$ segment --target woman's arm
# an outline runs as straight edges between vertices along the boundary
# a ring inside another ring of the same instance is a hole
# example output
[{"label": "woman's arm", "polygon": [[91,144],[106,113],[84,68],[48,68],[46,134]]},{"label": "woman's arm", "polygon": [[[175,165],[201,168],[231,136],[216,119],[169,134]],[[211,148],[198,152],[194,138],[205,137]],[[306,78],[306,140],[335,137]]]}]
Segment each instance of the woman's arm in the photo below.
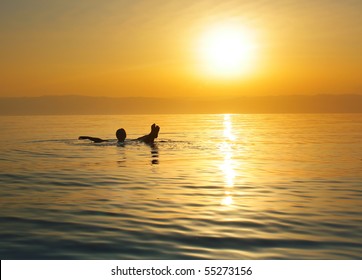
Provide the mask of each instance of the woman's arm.
[{"label": "woman's arm", "polygon": [[90,140],[94,142],[95,143],[107,142],[109,140],[104,140],[100,138],[87,136],[79,136],[80,137],[77,139],[81,140]]}]

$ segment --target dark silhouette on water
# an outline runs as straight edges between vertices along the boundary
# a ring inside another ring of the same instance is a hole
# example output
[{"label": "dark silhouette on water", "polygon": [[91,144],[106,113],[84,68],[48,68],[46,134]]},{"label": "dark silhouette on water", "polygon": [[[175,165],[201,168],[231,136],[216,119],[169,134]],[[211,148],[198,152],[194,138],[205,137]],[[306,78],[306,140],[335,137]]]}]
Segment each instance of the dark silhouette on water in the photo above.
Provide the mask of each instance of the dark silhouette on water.
[{"label": "dark silhouette on water", "polygon": [[154,143],[154,139],[157,138],[158,138],[158,134],[160,130],[160,127],[155,124],[152,124],[151,128],[151,132],[147,135],[145,135],[136,139],[137,140],[143,142],[147,144],[150,144]]},{"label": "dark silhouette on water", "polygon": [[152,143],[151,145],[150,143],[151,151],[151,163],[152,165],[157,164],[159,164],[159,156],[157,143]]},{"label": "dark silhouette on water", "polygon": [[[107,140],[95,137],[87,136],[79,136],[78,140],[90,140],[94,142],[94,143],[98,143],[107,142],[111,140]],[[122,128],[121,128],[116,131],[116,135],[118,142],[124,142],[126,137],[126,131]]]},{"label": "dark silhouette on water", "polygon": [[[151,124],[151,132],[148,134],[133,140],[134,141],[138,141],[143,142],[147,144],[153,144],[155,138],[158,138],[158,134],[160,130],[160,127],[155,124]],[[99,143],[111,141],[112,140],[107,140],[95,137],[87,136],[79,136],[78,140],[90,140],[94,142],[95,143]],[[118,140],[118,142],[124,142],[126,138],[126,131],[122,128],[121,128],[116,131],[116,136]]]}]

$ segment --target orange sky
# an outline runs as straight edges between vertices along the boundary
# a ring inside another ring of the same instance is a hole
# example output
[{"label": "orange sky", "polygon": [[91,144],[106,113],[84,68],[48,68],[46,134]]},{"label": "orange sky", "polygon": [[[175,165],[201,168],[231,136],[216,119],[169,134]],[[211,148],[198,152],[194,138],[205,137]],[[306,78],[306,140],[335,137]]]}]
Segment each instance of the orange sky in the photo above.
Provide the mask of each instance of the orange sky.
[{"label": "orange sky", "polygon": [[[154,0],[140,1],[50,0],[2,0],[0,4],[0,96],[32,96],[74,94],[100,96],[152,96],[156,97],[173,96],[220,96],[294,94],[346,94],[362,92],[362,1],[344,1],[230,1],[208,0],[194,1],[187,0],[164,1]],[[229,22],[249,32],[255,45],[253,64],[250,71],[236,77],[225,79],[208,75],[202,66],[198,45],[203,35],[210,27]]]}]

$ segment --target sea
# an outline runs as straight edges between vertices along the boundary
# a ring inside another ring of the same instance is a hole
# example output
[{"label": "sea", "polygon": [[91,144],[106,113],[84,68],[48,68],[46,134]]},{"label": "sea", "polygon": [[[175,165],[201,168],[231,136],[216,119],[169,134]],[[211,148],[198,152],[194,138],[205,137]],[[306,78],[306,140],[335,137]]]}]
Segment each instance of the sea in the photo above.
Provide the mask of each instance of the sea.
[{"label": "sea", "polygon": [[[0,259],[96,259],[100,260],[177,259],[362,259],[362,114],[217,114],[181,115],[10,116],[0,116]],[[159,135],[153,146],[131,140],[149,133],[153,122],[161,127]],[[127,140],[122,145],[116,142],[115,131],[122,126],[127,132]],[[77,140],[80,135],[100,137],[110,141],[96,144],[88,140]]]}]

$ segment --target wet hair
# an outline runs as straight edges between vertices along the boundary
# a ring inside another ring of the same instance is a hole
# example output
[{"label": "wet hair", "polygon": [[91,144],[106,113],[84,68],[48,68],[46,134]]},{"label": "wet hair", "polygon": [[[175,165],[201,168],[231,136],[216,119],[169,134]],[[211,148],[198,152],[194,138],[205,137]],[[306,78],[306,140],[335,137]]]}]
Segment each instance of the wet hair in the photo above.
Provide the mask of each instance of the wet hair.
[{"label": "wet hair", "polygon": [[116,132],[116,136],[119,142],[124,142],[126,137],[126,131],[122,128],[118,129]]}]

